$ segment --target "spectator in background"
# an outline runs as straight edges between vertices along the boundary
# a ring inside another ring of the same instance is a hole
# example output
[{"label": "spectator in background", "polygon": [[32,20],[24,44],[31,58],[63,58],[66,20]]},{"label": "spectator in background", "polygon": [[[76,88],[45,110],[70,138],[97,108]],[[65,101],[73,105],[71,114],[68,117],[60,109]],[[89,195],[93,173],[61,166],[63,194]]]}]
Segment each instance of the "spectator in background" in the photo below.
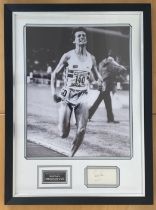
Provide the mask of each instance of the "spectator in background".
[{"label": "spectator in background", "polygon": [[48,63],[47,65],[47,74],[51,74],[52,72],[52,68]]},{"label": "spectator in background", "polygon": [[[112,108],[112,102],[110,93],[112,92],[114,94],[116,90],[116,77],[123,74],[126,70],[126,68],[118,63],[119,60],[115,61],[115,59],[110,55],[112,54],[111,49],[108,54],[108,57],[102,60],[99,64],[99,72],[101,75],[103,79],[103,87],[97,99],[89,110],[89,120],[91,120],[92,116],[93,116],[102,100],[104,100],[105,105],[107,114],[107,122],[110,123],[120,123],[114,119],[114,116]],[[119,58],[118,56],[117,59]]]}]

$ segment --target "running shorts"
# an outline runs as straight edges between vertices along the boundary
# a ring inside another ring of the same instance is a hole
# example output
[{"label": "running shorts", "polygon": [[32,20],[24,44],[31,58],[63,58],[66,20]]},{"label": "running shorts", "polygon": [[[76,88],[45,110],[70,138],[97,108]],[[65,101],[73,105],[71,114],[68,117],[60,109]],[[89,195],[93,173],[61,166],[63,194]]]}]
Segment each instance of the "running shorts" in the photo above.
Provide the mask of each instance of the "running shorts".
[{"label": "running shorts", "polygon": [[70,104],[70,105],[75,107],[76,106],[82,103],[88,102],[87,101],[88,92],[87,88],[86,90],[75,90],[71,88],[63,87],[60,92],[59,96],[61,99],[63,101],[68,104]]}]

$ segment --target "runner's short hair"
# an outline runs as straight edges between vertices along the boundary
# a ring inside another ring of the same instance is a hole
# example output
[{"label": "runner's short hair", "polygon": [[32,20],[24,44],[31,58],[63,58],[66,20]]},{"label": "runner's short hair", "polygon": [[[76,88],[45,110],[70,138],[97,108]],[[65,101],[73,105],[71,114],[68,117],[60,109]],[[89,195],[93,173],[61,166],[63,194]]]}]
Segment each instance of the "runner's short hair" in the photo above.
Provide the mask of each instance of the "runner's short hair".
[{"label": "runner's short hair", "polygon": [[74,28],[72,32],[72,41],[76,40],[75,39],[75,33],[79,31],[82,31],[86,33],[87,36],[87,32],[85,28],[83,27],[76,27],[78,28]]}]

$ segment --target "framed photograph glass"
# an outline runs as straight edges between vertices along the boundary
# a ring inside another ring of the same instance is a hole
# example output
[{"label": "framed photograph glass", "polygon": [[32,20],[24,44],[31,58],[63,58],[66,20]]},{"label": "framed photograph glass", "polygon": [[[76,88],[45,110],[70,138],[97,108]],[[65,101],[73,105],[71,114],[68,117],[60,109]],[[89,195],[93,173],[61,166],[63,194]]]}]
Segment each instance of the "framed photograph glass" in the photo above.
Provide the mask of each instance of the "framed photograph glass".
[{"label": "framed photograph glass", "polygon": [[151,21],[150,4],[68,4],[56,5],[40,4],[32,5],[6,4],[5,9],[5,91],[6,117],[5,170],[5,204],[152,204],[153,199],[152,162],[152,109],[151,96],[152,92],[151,77],[152,70],[151,65]]}]

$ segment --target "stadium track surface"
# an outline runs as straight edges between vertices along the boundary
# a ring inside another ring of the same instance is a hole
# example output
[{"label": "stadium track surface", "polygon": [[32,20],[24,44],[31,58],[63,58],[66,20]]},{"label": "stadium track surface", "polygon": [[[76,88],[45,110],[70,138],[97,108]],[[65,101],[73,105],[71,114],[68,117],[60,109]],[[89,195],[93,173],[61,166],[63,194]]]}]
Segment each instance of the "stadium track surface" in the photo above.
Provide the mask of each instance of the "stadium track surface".
[{"label": "stadium track surface", "polygon": [[[129,110],[128,104],[129,96],[128,91],[119,91],[113,98],[115,119],[120,120],[120,124],[113,124],[107,123],[106,112],[104,107],[104,103],[102,103],[93,117],[91,122],[88,122],[87,129],[84,140],[81,146],[75,155],[75,157],[91,157],[122,158],[129,158],[131,153],[131,144],[129,136]],[[44,85],[39,85],[29,84],[27,90],[27,132],[27,140],[34,143],[38,144],[57,152],[56,156],[69,155],[71,146],[73,140],[76,127],[73,118],[71,120],[71,130],[68,139],[61,139],[58,134],[58,130],[57,126],[58,120],[58,108],[59,104],[53,103],[50,90],[50,86]],[[36,157],[36,153],[37,147],[31,149],[31,143],[27,148],[27,154],[29,158]],[[91,98],[92,104],[98,94],[98,91],[93,90],[91,93]],[[51,157],[51,153],[47,152],[45,157]]]}]

